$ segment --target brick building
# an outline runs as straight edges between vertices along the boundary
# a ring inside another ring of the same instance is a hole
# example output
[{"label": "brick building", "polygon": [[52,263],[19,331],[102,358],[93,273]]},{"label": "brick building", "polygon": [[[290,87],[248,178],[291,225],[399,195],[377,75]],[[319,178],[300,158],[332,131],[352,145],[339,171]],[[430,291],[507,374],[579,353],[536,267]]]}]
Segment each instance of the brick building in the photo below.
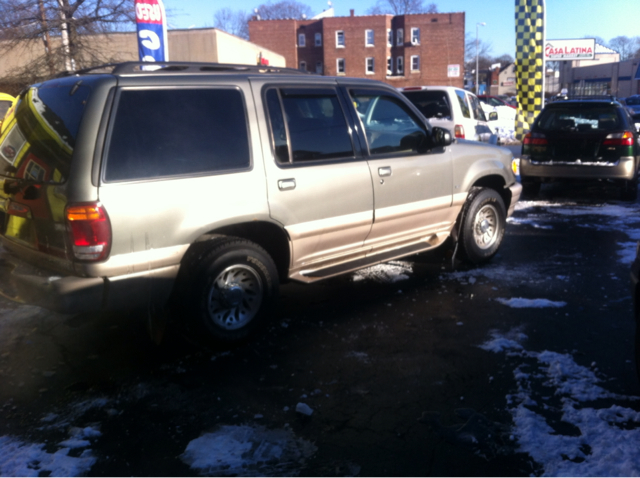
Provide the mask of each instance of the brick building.
[{"label": "brick building", "polygon": [[396,87],[424,85],[440,85],[463,86],[463,77],[465,26],[465,13],[445,13],[427,14],[355,16],[351,9],[351,16],[301,20],[250,20],[249,25],[250,41],[284,56],[288,67],[295,67],[331,76],[365,77],[387,82]]}]

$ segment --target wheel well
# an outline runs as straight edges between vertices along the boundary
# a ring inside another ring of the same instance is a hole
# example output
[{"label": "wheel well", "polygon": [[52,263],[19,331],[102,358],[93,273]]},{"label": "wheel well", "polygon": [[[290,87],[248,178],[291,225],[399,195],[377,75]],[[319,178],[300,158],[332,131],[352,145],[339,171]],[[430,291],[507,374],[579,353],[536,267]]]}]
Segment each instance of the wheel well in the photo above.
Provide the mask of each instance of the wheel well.
[{"label": "wheel well", "polygon": [[497,175],[492,175],[479,178],[472,186],[477,187],[482,187],[494,189],[502,198],[504,202],[506,210],[508,210],[511,203],[511,191],[507,188],[505,188],[506,182],[501,176]]},{"label": "wheel well", "polygon": [[281,228],[273,224],[266,222],[257,221],[255,222],[236,224],[222,227],[211,231],[207,234],[198,239],[194,246],[205,242],[212,237],[219,236],[231,236],[246,239],[262,247],[272,257],[277,269],[280,282],[287,282],[290,258],[289,238],[285,231]]}]

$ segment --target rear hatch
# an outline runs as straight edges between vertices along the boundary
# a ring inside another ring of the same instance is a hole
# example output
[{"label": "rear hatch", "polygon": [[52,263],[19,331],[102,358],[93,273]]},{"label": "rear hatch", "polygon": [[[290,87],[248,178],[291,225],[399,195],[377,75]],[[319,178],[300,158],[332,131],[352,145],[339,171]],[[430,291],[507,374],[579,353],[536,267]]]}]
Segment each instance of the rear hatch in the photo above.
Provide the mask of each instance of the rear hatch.
[{"label": "rear hatch", "polygon": [[72,157],[80,124],[91,89],[76,78],[71,77],[34,86],[21,94],[13,116],[6,125],[0,139],[0,230],[5,246],[15,245],[20,250],[38,252],[63,260],[72,259],[66,216],[67,201],[65,184],[70,172]]},{"label": "rear hatch", "polygon": [[615,105],[600,103],[591,104],[576,103],[554,106],[543,111],[535,124],[531,134],[525,140],[524,154],[530,154],[531,160],[543,162],[579,163],[614,163],[622,157],[633,156],[633,148],[635,143],[634,134],[628,130],[619,110]]}]

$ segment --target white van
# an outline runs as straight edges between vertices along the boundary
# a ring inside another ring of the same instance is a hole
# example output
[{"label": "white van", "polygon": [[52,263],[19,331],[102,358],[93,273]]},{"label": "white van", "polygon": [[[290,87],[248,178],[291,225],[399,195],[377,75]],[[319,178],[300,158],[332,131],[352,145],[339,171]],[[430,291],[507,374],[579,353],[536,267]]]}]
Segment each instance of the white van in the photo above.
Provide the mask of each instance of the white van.
[{"label": "white van", "polygon": [[[449,86],[420,86],[416,87],[398,88],[419,110],[429,121],[431,125],[446,128],[457,138],[486,142],[496,144],[498,139],[491,129],[480,102],[476,95],[463,89]],[[497,120],[497,113],[490,113],[490,121]]]}]

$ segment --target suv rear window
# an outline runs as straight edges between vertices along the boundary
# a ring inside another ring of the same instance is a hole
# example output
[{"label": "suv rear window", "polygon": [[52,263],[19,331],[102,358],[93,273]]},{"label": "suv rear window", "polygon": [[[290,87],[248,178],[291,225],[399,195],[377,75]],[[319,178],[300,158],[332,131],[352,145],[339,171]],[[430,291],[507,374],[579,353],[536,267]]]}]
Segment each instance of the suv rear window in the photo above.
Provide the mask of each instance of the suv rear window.
[{"label": "suv rear window", "polygon": [[15,110],[15,120],[9,123],[0,139],[0,174],[14,177],[23,178],[38,182],[62,183],[68,175],[73,151],[80,124],[91,89],[76,79],[66,79],[48,83],[43,86],[34,86],[22,95]]},{"label": "suv rear window", "polygon": [[108,149],[105,174],[105,181],[132,180],[194,174],[201,174],[242,170],[250,167],[250,154],[245,106],[241,91],[234,89],[197,89],[122,90],[119,96]]},{"label": "suv rear window", "polygon": [[587,132],[595,130],[600,130],[604,131],[622,129],[623,126],[616,107],[604,105],[590,105],[578,104],[576,105],[568,105],[561,107],[548,108],[543,111],[537,121],[537,127],[543,130],[551,130],[582,131]]}]

